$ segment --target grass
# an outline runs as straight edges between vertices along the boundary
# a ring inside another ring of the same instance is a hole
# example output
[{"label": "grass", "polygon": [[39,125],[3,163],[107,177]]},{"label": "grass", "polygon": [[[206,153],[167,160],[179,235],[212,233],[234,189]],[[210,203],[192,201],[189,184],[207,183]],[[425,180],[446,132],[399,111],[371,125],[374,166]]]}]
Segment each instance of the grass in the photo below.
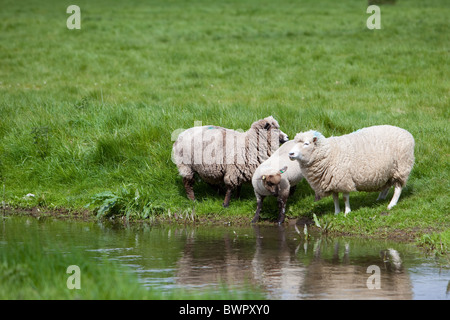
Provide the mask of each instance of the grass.
[{"label": "grass", "polygon": [[[3,2],[0,18],[0,183],[5,186],[4,200],[9,207],[44,207],[50,209],[86,210],[86,204],[95,215],[124,214],[131,218],[146,218],[166,212],[182,212],[194,208],[184,193],[182,182],[170,157],[173,133],[178,129],[192,127],[195,121],[237,129],[247,129],[253,121],[273,114],[289,137],[308,129],[320,130],[325,136],[345,134],[366,126],[384,124],[400,126],[410,131],[416,139],[416,164],[398,205],[386,215],[387,202],[375,203],[376,194],[351,194],[352,213],[346,218],[333,216],[332,198],[313,203],[314,195],[306,182],[302,182],[289,204],[288,217],[311,217],[315,214],[322,223],[333,219],[331,230],[359,235],[385,235],[411,232],[416,237],[449,229],[449,191],[449,46],[448,19],[450,12],[448,1],[398,1],[395,5],[381,6],[382,30],[366,29],[367,1],[305,1],[300,4],[292,1],[130,1],[121,3],[78,1],[81,12],[81,30],[68,30],[66,8],[72,3],[56,1],[36,2]],[[199,216],[243,217],[250,220],[256,205],[251,187],[244,187],[241,199],[232,201],[228,210],[220,207],[224,197],[199,182],[195,188],[198,200],[194,213]],[[274,219],[277,215],[275,201],[268,201],[261,217]]]},{"label": "grass", "polygon": [[446,254],[450,251],[448,247],[450,240],[450,230],[448,229],[441,233],[425,234],[416,242],[421,246],[427,249],[428,252],[436,256],[440,256]]}]

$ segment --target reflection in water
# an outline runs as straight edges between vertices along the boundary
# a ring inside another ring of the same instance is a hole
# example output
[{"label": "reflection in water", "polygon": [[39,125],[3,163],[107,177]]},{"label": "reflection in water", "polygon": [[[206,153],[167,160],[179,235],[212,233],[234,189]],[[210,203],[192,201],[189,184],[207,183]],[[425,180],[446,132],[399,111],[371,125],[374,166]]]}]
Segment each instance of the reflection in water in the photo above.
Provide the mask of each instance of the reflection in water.
[{"label": "reflection in water", "polygon": [[[314,259],[308,267],[305,279],[303,290],[307,293],[307,297],[314,298],[341,299],[339,298],[354,299],[372,299],[376,298],[383,299],[412,299],[412,289],[409,277],[406,271],[403,270],[398,251],[391,249],[381,251],[381,257],[367,255],[362,259],[356,260],[352,258],[350,245],[346,243],[343,250],[340,250],[341,243],[335,241],[333,255],[331,259],[323,259],[320,254],[320,248],[314,254]],[[371,271],[367,272],[372,269],[379,270],[379,279],[372,280],[372,275],[377,276]],[[375,280],[379,282],[378,288],[375,288]],[[338,254],[343,251],[342,257]],[[379,268],[368,268],[374,266]],[[369,285],[366,283],[369,279]]]},{"label": "reflection in water", "polygon": [[[231,239],[229,233],[224,234],[221,240],[206,246],[203,240],[197,244],[193,233],[187,240],[183,254],[177,264],[177,283],[185,285],[204,285],[223,281],[230,285],[249,281],[264,288],[269,293],[269,298],[280,299],[387,299],[412,299],[412,289],[409,277],[403,267],[399,252],[391,248],[379,250],[370,246],[362,248],[360,243],[352,256],[351,244],[347,241],[317,238],[313,241],[303,243],[291,237],[293,234],[286,231],[284,227],[262,229],[258,226],[254,226],[254,236],[244,242],[254,241],[254,249],[244,251],[241,245],[235,245],[237,238]],[[368,267],[373,265],[378,266],[380,289],[369,289],[367,282],[372,273],[367,271]]]},{"label": "reflection in water", "polygon": [[[270,294],[271,298],[284,299],[291,299],[299,293],[299,286],[303,283],[305,269],[295,256],[291,248],[286,240],[286,234],[284,226],[276,227],[276,232],[275,239],[271,239],[270,236],[264,233],[259,226],[254,226],[256,238],[256,246],[252,261],[254,277]],[[276,248],[270,245],[275,242]]]},{"label": "reflection in water", "polygon": [[187,237],[182,255],[177,264],[177,269],[176,276],[178,284],[186,284],[198,286],[204,286],[213,283],[224,282],[231,285],[242,283],[251,277],[251,271],[247,260],[245,254],[233,248],[233,238],[229,233],[225,233],[219,240],[215,239],[196,239],[194,232],[191,232]]},{"label": "reflection in water", "polygon": [[[293,226],[214,227],[140,224],[125,228],[103,224],[47,219],[39,222],[29,217],[10,217],[2,222],[0,237],[0,249],[12,241],[24,241],[24,235],[35,233],[43,248],[51,248],[54,243],[68,251],[74,245],[85,250],[86,254],[95,258],[106,257],[127,266],[136,274],[143,285],[167,292],[176,287],[191,290],[203,290],[206,286],[220,288],[222,283],[235,290],[245,289],[250,285],[266,292],[268,299],[449,299],[448,286],[450,275],[449,269],[440,269],[436,263],[420,254],[414,246],[384,241],[378,241],[349,238],[332,238],[313,234],[308,241],[298,235]],[[379,289],[371,289],[375,284],[379,284]]]}]

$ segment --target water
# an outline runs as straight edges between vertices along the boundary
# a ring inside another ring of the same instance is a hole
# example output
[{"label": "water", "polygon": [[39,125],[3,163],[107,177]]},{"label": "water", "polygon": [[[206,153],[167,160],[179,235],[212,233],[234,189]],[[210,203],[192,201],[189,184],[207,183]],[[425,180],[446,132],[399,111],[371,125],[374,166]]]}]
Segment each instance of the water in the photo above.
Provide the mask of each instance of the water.
[{"label": "water", "polygon": [[[24,242],[24,235],[34,231],[42,247],[49,251],[53,246],[65,252],[75,248],[83,251],[89,259],[101,259],[105,257],[127,267],[131,272],[135,273],[142,286],[168,292],[177,288],[192,290],[219,289],[225,284],[234,290],[243,290],[250,285],[261,290],[268,299],[450,299],[450,269],[441,267],[434,258],[426,257],[415,245],[384,241],[378,241],[355,238],[331,238],[319,234],[313,235],[306,241],[303,235],[299,235],[292,225],[282,227],[272,226],[235,227],[231,226],[192,226],[139,224],[128,227],[109,225],[100,223],[46,218],[40,220],[30,217],[6,217],[0,224],[0,249],[12,242]],[[379,288],[368,289],[379,284]]]}]

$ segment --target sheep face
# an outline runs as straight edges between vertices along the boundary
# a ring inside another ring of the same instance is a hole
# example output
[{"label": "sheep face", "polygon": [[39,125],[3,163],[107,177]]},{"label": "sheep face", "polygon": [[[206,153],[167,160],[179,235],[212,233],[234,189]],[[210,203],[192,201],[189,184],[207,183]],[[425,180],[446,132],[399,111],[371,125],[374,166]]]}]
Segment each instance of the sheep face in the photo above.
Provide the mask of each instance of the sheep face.
[{"label": "sheep face", "polygon": [[278,129],[279,139],[280,144],[282,144],[288,141],[289,141],[289,139],[288,135],[283,132],[282,131]]},{"label": "sheep face", "polygon": [[291,161],[298,160],[301,164],[306,165],[314,160],[315,151],[319,142],[319,140],[322,136],[319,132],[315,131],[310,131],[306,132],[297,134],[294,140],[295,144],[289,153],[289,157]]},{"label": "sheep face", "polygon": [[281,144],[286,142],[290,140],[289,139],[288,135],[279,129],[280,127],[277,121],[271,116],[267,117],[262,120],[261,119],[262,123],[254,124],[256,129],[256,126],[260,126],[265,130],[270,131],[273,136],[277,136],[279,139],[279,143]]},{"label": "sheep face", "polygon": [[261,178],[263,182],[265,189],[269,191],[272,195],[277,196],[278,196],[279,189],[279,185],[281,180],[281,174],[276,174],[274,175],[267,175],[266,177],[264,174]]},{"label": "sheep face", "polygon": [[280,183],[282,178],[281,176],[287,169],[287,167],[285,166],[276,173],[274,174],[262,175],[261,178],[262,181],[265,189],[271,193],[272,195],[277,196],[279,195],[280,187]]}]

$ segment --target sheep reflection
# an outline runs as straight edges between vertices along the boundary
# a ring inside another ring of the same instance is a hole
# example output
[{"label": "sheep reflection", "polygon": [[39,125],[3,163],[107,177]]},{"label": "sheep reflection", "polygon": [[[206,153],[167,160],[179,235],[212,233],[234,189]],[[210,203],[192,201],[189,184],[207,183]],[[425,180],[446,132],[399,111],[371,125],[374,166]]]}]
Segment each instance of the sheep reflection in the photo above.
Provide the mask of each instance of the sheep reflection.
[{"label": "sheep reflection", "polygon": [[[209,285],[217,285],[223,282],[231,286],[250,284],[260,287],[266,292],[269,299],[412,299],[411,281],[402,264],[400,253],[393,249],[371,247],[366,243],[321,237],[306,242],[295,233],[292,226],[266,227],[256,225],[249,229],[236,233],[231,230],[224,233],[220,239],[213,237],[209,239],[192,231],[187,237],[182,255],[177,263],[177,273],[176,277],[178,284],[188,287],[201,287]],[[371,264],[379,267],[381,288],[370,290],[367,285],[367,279],[372,275],[366,271]]]}]

